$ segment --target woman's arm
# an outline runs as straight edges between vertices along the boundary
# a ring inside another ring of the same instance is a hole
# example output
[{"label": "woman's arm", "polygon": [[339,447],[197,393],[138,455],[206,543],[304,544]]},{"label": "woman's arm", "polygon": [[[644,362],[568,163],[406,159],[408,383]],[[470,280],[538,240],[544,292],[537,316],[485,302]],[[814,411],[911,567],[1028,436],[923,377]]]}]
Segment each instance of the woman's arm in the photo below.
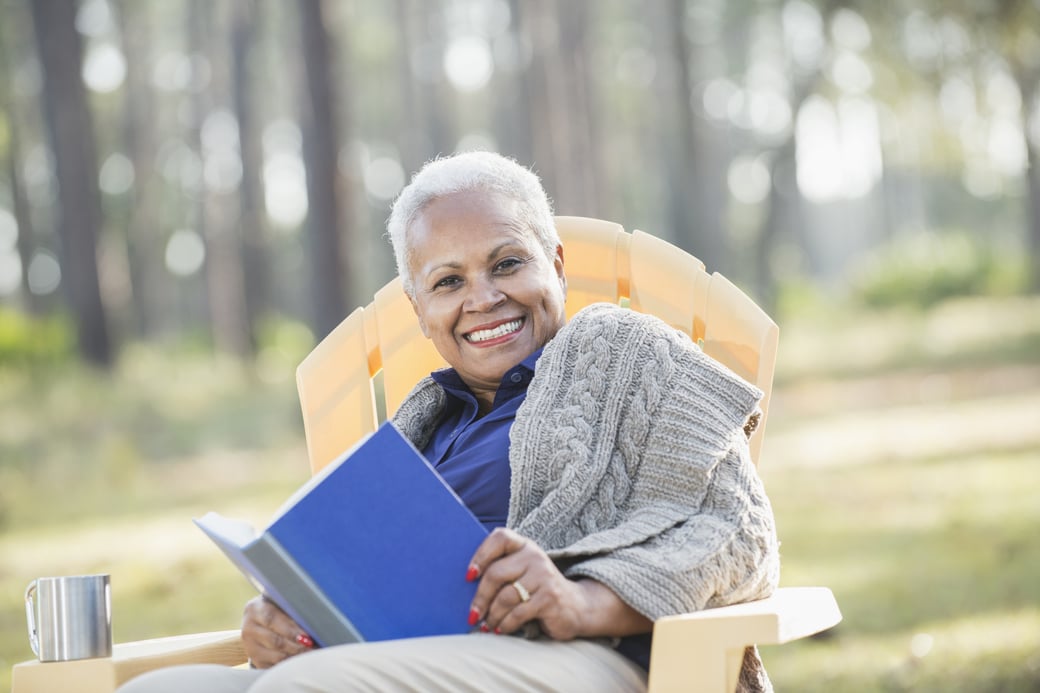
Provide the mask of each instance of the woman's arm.
[{"label": "woman's arm", "polygon": [[595,580],[585,578],[571,581],[585,592],[587,606],[583,610],[583,624],[581,628],[581,635],[587,637],[609,637],[629,635],[648,632],[652,629],[653,622],[620,599],[610,588]]},{"label": "woman's arm", "polygon": [[468,578],[481,580],[468,618],[473,626],[483,620],[483,628],[498,633],[507,633],[519,630],[526,622],[537,621],[546,635],[558,640],[567,640],[579,637],[616,637],[651,631],[652,622],[623,601],[609,588],[600,582],[585,578],[574,580],[566,578],[542,549],[512,530],[498,528],[481,544],[472,561]]},{"label": "woman's arm", "polygon": [[779,554],[772,508],[747,453],[745,444],[733,449],[712,472],[710,481],[697,509],[670,528],[641,542],[608,551],[603,551],[573,562],[565,572],[572,579],[589,578],[609,586],[627,603],[651,618],[762,598],[772,593],[779,579]]}]

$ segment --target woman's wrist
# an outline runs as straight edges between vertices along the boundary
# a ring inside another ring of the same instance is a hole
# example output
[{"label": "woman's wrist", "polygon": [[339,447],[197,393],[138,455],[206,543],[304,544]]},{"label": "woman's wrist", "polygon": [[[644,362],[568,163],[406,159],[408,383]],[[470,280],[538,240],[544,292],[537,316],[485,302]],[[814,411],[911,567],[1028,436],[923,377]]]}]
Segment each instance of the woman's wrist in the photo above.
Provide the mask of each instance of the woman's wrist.
[{"label": "woman's wrist", "polygon": [[619,637],[648,632],[652,629],[652,621],[628,605],[612,590],[602,583],[590,578],[581,578],[573,581],[581,596],[579,602],[577,631],[580,637]]}]

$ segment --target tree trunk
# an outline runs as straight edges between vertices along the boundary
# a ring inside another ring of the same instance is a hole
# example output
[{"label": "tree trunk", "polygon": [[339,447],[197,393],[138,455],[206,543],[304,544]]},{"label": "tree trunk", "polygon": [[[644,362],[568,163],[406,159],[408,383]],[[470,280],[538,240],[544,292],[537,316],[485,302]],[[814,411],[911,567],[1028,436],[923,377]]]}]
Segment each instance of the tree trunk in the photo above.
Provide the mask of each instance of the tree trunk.
[{"label": "tree trunk", "polygon": [[335,102],[330,71],[330,44],[324,21],[321,0],[298,0],[306,92],[301,101],[304,111],[302,118],[308,199],[308,214],[307,227],[312,306],[311,326],[316,338],[321,340],[346,316],[348,278],[343,261],[343,239],[340,232],[341,202],[338,187],[339,177],[337,163],[339,142],[334,113]]},{"label": "tree trunk", "polygon": [[14,112],[9,103],[5,109],[7,120],[9,138],[7,156],[8,173],[13,207],[13,213],[17,227],[16,247],[21,265],[21,288],[24,304],[30,314],[37,315],[43,313],[43,304],[29,288],[28,271],[34,251],[34,231],[29,205],[21,182],[20,163],[19,134]]},{"label": "tree trunk", "polygon": [[[785,141],[776,149],[770,163],[770,189],[767,201],[767,207],[753,251],[754,257],[754,284],[756,291],[756,298],[766,312],[773,314],[777,307],[778,292],[777,281],[772,260],[776,250],[780,236],[785,229],[789,229],[800,247],[806,248],[803,232],[805,225],[803,199],[797,182],[798,178],[796,126],[792,123],[791,130]],[[814,74],[795,84],[794,92],[791,96],[792,117],[796,119],[799,111],[804,103],[815,90],[819,75]],[[790,186],[785,185],[784,176],[788,179]]]},{"label": "tree trunk", "polygon": [[413,69],[411,52],[418,44],[418,35],[415,29],[413,5],[409,0],[395,0],[394,7],[400,49],[396,52],[402,116],[400,139],[401,162],[406,176],[418,170],[428,157],[429,147],[428,138],[422,124],[416,76]]},{"label": "tree trunk", "polygon": [[[455,96],[454,92],[448,84],[443,69],[437,69],[432,78],[417,82],[419,100],[422,116],[421,126],[428,134],[428,159],[435,155],[446,155],[454,152],[459,138],[457,119],[454,112]],[[432,55],[438,58],[446,51],[449,32],[442,19],[444,12],[444,0],[414,0],[418,10],[418,26],[432,42]]]},{"label": "tree trunk", "polygon": [[443,71],[436,69],[420,77],[415,70],[413,51],[428,50],[431,55],[441,55],[445,49],[443,29],[435,26],[435,16],[441,4],[432,0],[395,0],[395,11],[401,48],[398,52],[398,70],[403,112],[401,141],[402,163],[407,176],[418,170],[423,164],[438,155],[451,153],[455,147],[456,133],[453,126],[449,103],[452,93],[446,84]]},{"label": "tree trunk", "polygon": [[262,158],[257,123],[256,103],[253,98],[254,90],[254,74],[252,68],[256,35],[255,18],[259,4],[253,0],[236,0],[231,28],[232,72],[232,93],[235,113],[238,124],[242,177],[239,189],[240,226],[246,319],[254,350],[258,321],[270,306],[268,246],[263,203],[263,187],[261,176]]},{"label": "tree trunk", "polygon": [[[729,243],[722,220],[726,204],[725,166],[721,164],[716,142],[717,134],[709,131],[706,122],[694,117],[692,79],[691,75],[695,60],[686,32],[687,0],[670,0],[664,8],[664,22],[660,35],[664,47],[670,54],[660,79],[661,103],[673,105],[674,119],[670,124],[672,129],[662,128],[666,138],[661,158],[666,162],[667,206],[673,227],[675,241],[704,262],[710,271],[728,272]],[[663,114],[666,123],[670,120]]]},{"label": "tree trunk", "polygon": [[60,218],[58,226],[61,243],[62,283],[75,320],[79,353],[91,364],[107,368],[112,365],[113,355],[98,279],[97,242],[102,219],[98,184],[98,171],[92,120],[81,75],[81,39],[75,28],[76,5],[70,0],[35,0],[31,4],[38,49],[43,71],[43,95],[59,190]]},{"label": "tree trunk", "polygon": [[[802,199],[797,186],[796,140],[793,133],[776,151],[770,162],[770,187],[767,199],[767,207],[753,252],[753,264],[754,270],[753,283],[758,304],[769,314],[775,314],[778,303],[777,281],[773,261],[779,237],[784,228],[800,228],[803,215]],[[787,189],[779,179],[783,176],[790,177],[791,187]]]},{"label": "tree trunk", "polygon": [[[252,358],[255,344],[247,317],[242,261],[243,254],[236,221],[238,214],[233,193],[219,185],[215,187],[204,176],[199,196],[198,222],[206,245],[205,269],[211,329],[215,345],[219,350],[245,358]],[[213,11],[222,7],[210,5],[209,0],[194,0],[189,9],[189,23],[193,42],[198,41],[195,50],[209,56],[212,67],[212,84],[207,94],[227,94],[229,79],[226,68],[226,62],[213,60],[212,35],[222,35],[220,31],[210,32],[214,19]],[[193,99],[194,122],[193,134],[205,167],[215,152],[207,151],[201,140],[201,131],[215,104],[197,92]]]},{"label": "tree trunk", "polygon": [[495,98],[494,119],[496,138],[500,145],[500,151],[511,156],[526,165],[530,165],[534,159],[529,92],[525,74],[529,68],[522,64],[522,54],[524,43],[523,31],[520,22],[521,15],[520,0],[510,0],[510,38],[521,53],[518,57],[519,62],[509,71],[496,68],[494,75],[494,89]]},{"label": "tree trunk", "polygon": [[164,249],[159,211],[159,180],[152,173],[155,169],[157,112],[147,69],[151,63],[150,48],[153,36],[148,14],[148,6],[131,0],[121,0],[117,5],[124,51],[127,63],[123,120],[123,142],[135,174],[132,202],[126,230],[126,239],[135,328],[139,335],[146,338],[154,336],[171,326],[169,322],[173,313],[172,286],[164,266]]},{"label": "tree trunk", "polygon": [[22,183],[19,118],[11,90],[11,85],[14,66],[11,56],[18,53],[10,48],[6,32],[0,26],[0,92],[0,115],[7,124],[6,158],[5,163],[9,181],[13,214],[17,228],[16,249],[19,257],[21,272],[20,282],[22,302],[29,313],[35,315],[43,313],[43,305],[36,295],[31,292],[28,280],[28,269],[31,262],[33,250],[33,227],[28,203]]},{"label": "tree trunk", "polygon": [[27,198],[22,184],[19,115],[11,91],[11,77],[14,72],[12,56],[18,52],[11,50],[6,33],[0,28],[0,67],[4,68],[0,73],[0,115],[7,124],[6,166],[9,182],[13,214],[17,228],[16,246],[21,268],[21,292],[22,302],[28,312],[34,316],[44,313],[44,303],[29,289],[28,272],[34,249],[34,238],[33,223]]},{"label": "tree trunk", "polygon": [[590,30],[594,20],[592,8],[596,6],[585,0],[568,0],[558,3],[560,34],[559,50],[562,61],[562,95],[567,96],[566,109],[569,150],[562,163],[562,173],[574,186],[574,213],[595,217],[602,216],[601,196],[603,168],[600,150],[602,143],[599,137],[594,70],[591,65]]},{"label": "tree trunk", "polygon": [[562,106],[554,102],[549,84],[549,76],[554,58],[554,47],[559,30],[548,0],[530,0],[522,4],[518,2],[511,7],[517,14],[518,29],[532,48],[531,62],[523,76],[523,88],[527,98],[526,104],[527,122],[530,129],[531,163],[541,177],[543,186],[554,201],[559,213],[561,202],[561,173],[557,170],[558,132],[557,124]]},{"label": "tree trunk", "polygon": [[[808,247],[804,237],[803,199],[797,183],[797,117],[805,101],[815,92],[821,76],[822,65],[800,73],[796,71],[792,78],[792,91],[790,98],[792,121],[789,136],[777,149],[770,168],[771,186],[767,208],[754,249],[754,264],[757,299],[767,312],[772,313],[776,311],[778,294],[777,281],[772,262],[780,235],[785,227],[791,229],[795,239],[808,255]],[[819,9],[825,26],[830,26],[830,20],[838,6],[837,0],[826,0]],[[788,172],[791,184],[789,193],[785,193],[782,183],[778,185],[778,172]]]},{"label": "tree trunk", "polygon": [[690,193],[697,188],[692,164],[695,156],[694,134],[690,115],[689,50],[681,22],[676,21],[685,14],[685,0],[671,0],[656,5],[656,29],[660,37],[658,63],[654,85],[658,104],[670,104],[673,107],[656,109],[655,126],[659,140],[658,156],[663,165],[660,175],[663,176],[663,202],[667,222],[659,235],[677,244],[707,263],[713,269],[718,269],[708,245],[699,232],[706,230],[694,223],[694,203]]},{"label": "tree trunk", "polygon": [[[1026,240],[1029,288],[1034,293],[1040,293],[1040,151],[1040,144],[1033,141],[1025,131],[1025,143],[1027,154],[1026,182],[1027,186],[1026,196],[1028,203],[1026,218],[1027,227]],[[1022,115],[1024,127],[1027,128],[1032,119],[1038,115],[1030,110],[1037,101],[1037,85],[1040,80],[1040,73],[1019,80],[1022,90]]]},{"label": "tree trunk", "polygon": [[[1034,293],[1040,293],[1040,143],[1030,137],[1029,128],[1034,118],[1040,117],[1040,64],[1034,51],[1016,50],[1012,47],[1007,56],[1012,74],[1020,91],[1023,140],[1027,155],[1027,161],[1025,174],[1027,207],[1025,215],[1025,248],[1027,255],[1028,289]],[[1021,47],[1029,44],[1019,32],[1030,31],[1024,27],[1032,27],[1032,41],[1035,41],[1035,30],[1040,8],[1035,2],[1031,4],[1022,0],[999,3],[997,14],[999,28],[1009,34],[1005,37],[1005,45]]]},{"label": "tree trunk", "polygon": [[556,0],[535,0],[524,4],[519,24],[532,46],[532,62],[526,74],[526,90],[529,100],[533,162],[556,205],[557,213],[593,216],[599,215],[602,167],[595,134],[597,123],[594,114],[593,81],[589,67],[588,29],[590,13],[586,0],[568,0],[562,4]]}]

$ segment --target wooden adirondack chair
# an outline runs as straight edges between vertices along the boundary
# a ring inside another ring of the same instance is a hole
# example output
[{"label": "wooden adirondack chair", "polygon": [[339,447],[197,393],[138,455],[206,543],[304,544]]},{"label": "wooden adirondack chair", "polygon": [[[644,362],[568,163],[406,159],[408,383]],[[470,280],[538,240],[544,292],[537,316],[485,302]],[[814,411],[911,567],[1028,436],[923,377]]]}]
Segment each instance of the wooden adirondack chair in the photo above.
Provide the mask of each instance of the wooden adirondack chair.
[{"label": "wooden adirondack chair", "polygon": [[[776,357],[778,327],[754,302],[721,275],[707,273],[701,261],[664,241],[639,231],[630,234],[615,223],[579,217],[557,217],[557,224],[564,246],[568,290],[567,317],[594,301],[621,302],[636,310],[654,314],[698,340],[705,352],[766,392],[762,403],[763,417],[751,439],[751,453],[757,465],[762,444]],[[397,278],[376,293],[373,303],[352,313],[307,356],[296,372],[311,467],[315,473],[395,411],[415,383],[444,362],[423,334]],[[842,617],[830,589],[822,587],[786,587],[764,600],[664,618],[655,622],[649,682],[650,692],[690,691],[720,693],[734,691],[745,646],[779,644],[820,632],[837,624]],[[113,658],[49,664],[27,662],[15,666],[12,693],[75,690],[84,693],[110,693],[117,685],[147,670],[188,662],[210,662],[237,666],[245,661],[237,630],[116,645]]]}]

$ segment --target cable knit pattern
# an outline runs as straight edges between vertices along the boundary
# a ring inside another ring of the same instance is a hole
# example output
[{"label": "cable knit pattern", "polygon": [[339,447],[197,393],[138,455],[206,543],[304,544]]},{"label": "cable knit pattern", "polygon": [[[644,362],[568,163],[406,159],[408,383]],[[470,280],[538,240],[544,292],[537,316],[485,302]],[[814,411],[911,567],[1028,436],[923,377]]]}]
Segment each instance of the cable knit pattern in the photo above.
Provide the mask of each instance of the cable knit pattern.
[{"label": "cable knit pattern", "polygon": [[[749,454],[744,426],[757,414],[761,392],[706,355],[688,337],[654,317],[608,304],[596,304],[578,312],[545,348],[510,433],[511,495],[507,525],[541,545],[572,577],[586,576],[602,582],[633,608],[651,619],[769,596],[779,580],[779,558],[772,511]],[[420,448],[426,444],[443,408],[444,394],[432,380],[424,378],[395,415],[395,422]],[[745,679],[765,678],[756,654],[750,649],[745,660]]]}]

